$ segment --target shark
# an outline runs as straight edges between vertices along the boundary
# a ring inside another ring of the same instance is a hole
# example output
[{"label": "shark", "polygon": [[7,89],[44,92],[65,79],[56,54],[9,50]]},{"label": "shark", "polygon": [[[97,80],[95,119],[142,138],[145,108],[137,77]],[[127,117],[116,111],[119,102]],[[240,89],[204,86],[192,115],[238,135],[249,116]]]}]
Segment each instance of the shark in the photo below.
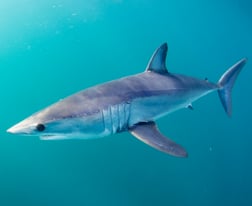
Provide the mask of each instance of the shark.
[{"label": "shark", "polygon": [[217,83],[213,83],[205,79],[199,79],[179,74],[171,73],[166,66],[166,60],[168,49],[167,43],[164,43],[156,49],[150,59],[144,72],[114,80],[85,89],[69,96],[35,113],[8,129],[7,132],[18,135],[35,136],[39,136],[43,140],[82,139],[101,137],[123,132],[128,132],[139,140],[160,151],[176,157],[187,157],[188,153],[183,147],[161,133],[156,123],[157,119],[179,109],[186,108],[193,109],[192,102],[214,91],[218,92],[219,97],[224,109],[229,117],[232,113],[232,103],[231,94],[233,86],[238,75],[248,60],[243,58],[232,66],[222,75]]}]

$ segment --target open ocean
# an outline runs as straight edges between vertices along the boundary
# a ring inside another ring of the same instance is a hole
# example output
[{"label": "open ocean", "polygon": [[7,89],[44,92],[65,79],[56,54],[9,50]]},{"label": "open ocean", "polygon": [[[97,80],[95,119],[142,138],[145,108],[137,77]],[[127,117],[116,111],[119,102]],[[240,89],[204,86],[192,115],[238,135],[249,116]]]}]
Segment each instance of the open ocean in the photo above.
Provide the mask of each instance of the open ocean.
[{"label": "open ocean", "polygon": [[[143,206],[223,206],[252,205],[252,85],[252,0],[213,0],[209,1],[191,0],[166,1],[160,0],[14,0],[5,1],[1,0],[0,5],[0,79],[1,91],[0,114],[0,206]],[[42,141],[37,137],[29,137],[7,134],[6,130],[13,125],[37,111],[75,92],[106,81],[137,73],[143,72],[154,50],[164,42],[168,42],[169,49],[167,59],[167,66],[170,72],[179,73],[203,79],[207,77],[211,82],[217,82],[223,72],[243,57],[247,57],[248,61],[237,80],[233,90],[233,118],[228,118],[223,109],[217,93],[211,93],[193,104],[194,110],[183,109],[157,120],[161,132],[185,147],[189,154],[188,159],[176,158],[160,152],[140,142],[127,132],[103,138],[91,140]]]}]

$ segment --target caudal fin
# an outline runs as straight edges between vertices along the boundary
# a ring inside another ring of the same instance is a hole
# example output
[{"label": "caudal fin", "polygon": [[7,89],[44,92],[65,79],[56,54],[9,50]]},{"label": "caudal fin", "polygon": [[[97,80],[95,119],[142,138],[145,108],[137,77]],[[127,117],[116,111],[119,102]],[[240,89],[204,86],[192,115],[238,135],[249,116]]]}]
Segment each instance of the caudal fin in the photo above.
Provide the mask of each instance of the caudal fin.
[{"label": "caudal fin", "polygon": [[246,58],[243,58],[226,71],[221,77],[218,82],[219,88],[218,92],[220,99],[225,111],[229,117],[232,113],[232,101],[231,94],[233,86],[237,77],[245,64],[247,60]]}]

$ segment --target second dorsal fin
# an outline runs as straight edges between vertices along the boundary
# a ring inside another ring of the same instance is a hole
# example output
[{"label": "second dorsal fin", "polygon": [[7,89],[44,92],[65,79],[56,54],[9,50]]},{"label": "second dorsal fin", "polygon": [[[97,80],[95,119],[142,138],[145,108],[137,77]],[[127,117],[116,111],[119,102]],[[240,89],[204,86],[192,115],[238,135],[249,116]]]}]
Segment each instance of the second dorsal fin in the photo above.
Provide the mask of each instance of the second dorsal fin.
[{"label": "second dorsal fin", "polygon": [[150,59],[146,69],[146,71],[153,71],[159,73],[168,73],[168,71],[166,67],[166,59],[168,48],[168,47],[167,43],[163,43],[159,48],[157,48]]}]

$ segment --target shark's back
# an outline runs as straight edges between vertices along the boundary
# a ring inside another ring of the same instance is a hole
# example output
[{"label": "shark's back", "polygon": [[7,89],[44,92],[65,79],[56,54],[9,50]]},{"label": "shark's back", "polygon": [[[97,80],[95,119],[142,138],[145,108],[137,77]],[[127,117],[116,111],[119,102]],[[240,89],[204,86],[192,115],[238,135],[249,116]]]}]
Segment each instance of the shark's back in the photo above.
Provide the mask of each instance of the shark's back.
[{"label": "shark's back", "polygon": [[[153,72],[145,72],[139,74],[115,80],[89,88],[70,96],[56,103],[44,111],[44,116],[47,120],[51,118],[46,115],[47,112],[53,119],[71,118],[85,116],[94,114],[108,109],[116,105],[132,104],[141,102],[153,98],[158,98],[164,96],[169,102],[169,96],[174,99],[176,97],[181,99],[182,96],[186,94],[190,95],[190,91],[194,89],[203,90],[208,90],[216,87],[214,84],[181,75],[163,75]],[[188,100],[188,97],[184,98]]]}]

